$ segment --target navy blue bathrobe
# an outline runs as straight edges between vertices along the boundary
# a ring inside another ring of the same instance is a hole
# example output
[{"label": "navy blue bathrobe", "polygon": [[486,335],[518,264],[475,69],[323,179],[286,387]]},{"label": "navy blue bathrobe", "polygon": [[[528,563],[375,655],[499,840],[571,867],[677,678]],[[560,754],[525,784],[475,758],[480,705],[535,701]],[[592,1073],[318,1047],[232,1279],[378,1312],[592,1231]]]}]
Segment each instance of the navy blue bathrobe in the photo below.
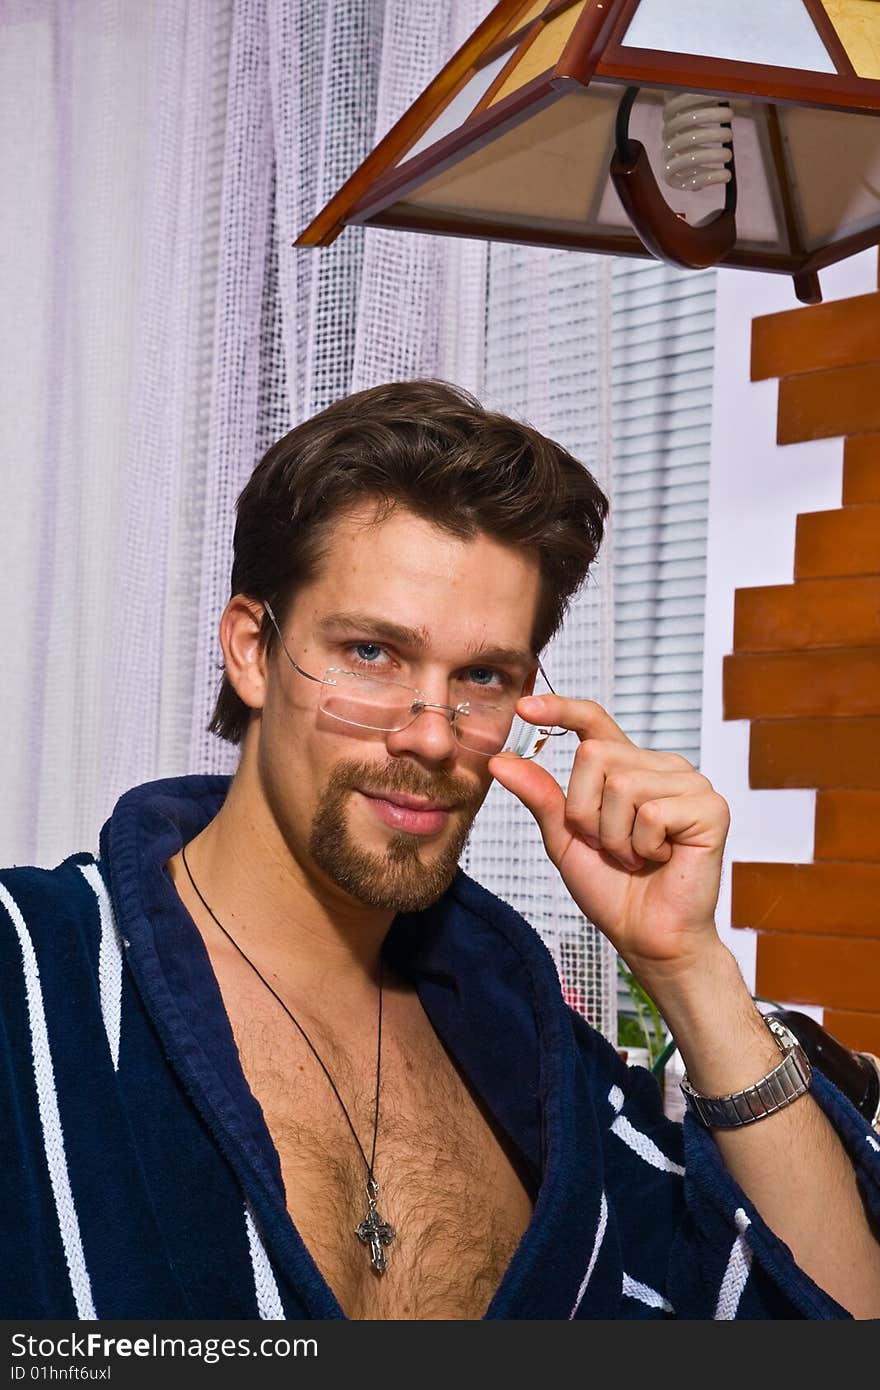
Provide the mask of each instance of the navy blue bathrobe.
[{"label": "navy blue bathrobe", "polygon": [[[76,853],[51,870],[20,866],[0,872],[0,1162],[0,1317],[50,1319],[331,1319],[345,1316],[288,1214],[278,1153],[242,1070],[228,1017],[203,943],[164,866],[216,814],[229,788],[227,776],[190,776],[148,783],[123,795],[101,831],[99,854]],[[536,932],[509,906],[460,872],[441,900],[427,911],[397,916],[385,945],[389,961],[413,979],[432,1025],[535,1178],[535,1212],[484,1315],[490,1319],[839,1318],[849,1315],[802,1272],[725,1169],[711,1136],[689,1117],[682,1126],[665,1119],[654,1077],[623,1064],[612,1047],[565,1004],[552,958]],[[851,1155],[866,1204],[880,1230],[880,1142],[851,1105],[819,1074],[813,1091]]]}]

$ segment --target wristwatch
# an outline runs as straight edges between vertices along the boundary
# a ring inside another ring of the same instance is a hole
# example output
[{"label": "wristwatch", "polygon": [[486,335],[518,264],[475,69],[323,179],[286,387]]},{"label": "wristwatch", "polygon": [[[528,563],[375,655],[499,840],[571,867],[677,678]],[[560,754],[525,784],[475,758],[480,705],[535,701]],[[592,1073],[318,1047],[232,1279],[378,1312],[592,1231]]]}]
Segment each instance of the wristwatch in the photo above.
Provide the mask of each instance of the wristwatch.
[{"label": "wristwatch", "polygon": [[777,1018],[764,1018],[779,1047],[783,1057],[778,1066],[754,1084],[731,1094],[715,1097],[704,1096],[694,1090],[685,1074],[680,1083],[688,1107],[707,1128],[730,1128],[750,1124],[777,1112],[797,1099],[809,1089],[813,1070],[806,1053],[793,1032]]}]

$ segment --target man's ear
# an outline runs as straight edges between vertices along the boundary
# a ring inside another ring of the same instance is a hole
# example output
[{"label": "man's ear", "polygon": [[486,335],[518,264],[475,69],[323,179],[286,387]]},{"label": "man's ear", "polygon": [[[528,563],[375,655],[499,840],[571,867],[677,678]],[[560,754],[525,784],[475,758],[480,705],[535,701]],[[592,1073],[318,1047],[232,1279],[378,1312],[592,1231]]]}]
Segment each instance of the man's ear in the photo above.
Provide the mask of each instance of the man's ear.
[{"label": "man's ear", "polygon": [[266,690],[266,651],[260,648],[259,639],[263,614],[262,605],[243,595],[235,595],[226,606],[220,620],[219,634],[224,656],[227,677],[240,698],[249,708],[262,709]]}]

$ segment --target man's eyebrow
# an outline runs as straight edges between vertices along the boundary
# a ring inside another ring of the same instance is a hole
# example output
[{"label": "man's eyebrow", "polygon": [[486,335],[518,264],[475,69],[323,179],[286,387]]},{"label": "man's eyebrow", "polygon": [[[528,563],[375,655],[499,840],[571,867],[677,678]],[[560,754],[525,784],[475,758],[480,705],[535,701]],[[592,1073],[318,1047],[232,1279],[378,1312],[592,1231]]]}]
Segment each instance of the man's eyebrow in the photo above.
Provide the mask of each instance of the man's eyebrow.
[{"label": "man's eyebrow", "polygon": [[[341,611],[326,615],[317,623],[318,629],[327,634],[346,629],[358,629],[420,653],[426,652],[431,645],[429,633],[424,627],[416,628],[391,622],[387,619],[362,611]],[[514,666],[529,669],[535,664],[535,657],[531,652],[518,648],[493,646],[483,643],[466,657],[467,661],[483,661],[493,664]]]},{"label": "man's eyebrow", "polygon": [[483,661],[489,664],[513,666],[529,671],[535,664],[536,658],[531,652],[517,648],[508,648],[483,644],[467,657],[470,662]]},{"label": "man's eyebrow", "polygon": [[425,628],[415,628],[395,623],[364,611],[351,611],[330,613],[318,621],[318,628],[325,633],[345,629],[360,629],[414,650],[425,651],[429,645],[429,636]]}]

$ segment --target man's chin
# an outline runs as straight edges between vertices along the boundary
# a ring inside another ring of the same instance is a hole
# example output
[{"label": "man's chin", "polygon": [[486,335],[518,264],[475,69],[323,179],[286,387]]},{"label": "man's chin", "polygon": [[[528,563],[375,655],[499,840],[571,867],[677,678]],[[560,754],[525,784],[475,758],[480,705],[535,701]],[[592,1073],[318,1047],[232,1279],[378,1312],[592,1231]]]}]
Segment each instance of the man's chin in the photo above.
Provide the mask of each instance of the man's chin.
[{"label": "man's chin", "polygon": [[351,833],[312,836],[311,853],[319,868],[340,888],[367,907],[397,912],[419,911],[430,906],[442,897],[454,878],[466,837],[459,834],[428,837],[397,831],[389,831],[381,835],[372,834],[356,838]]},{"label": "man's chin", "polygon": [[[428,799],[436,795],[455,807],[435,829],[429,822],[416,829],[432,833],[414,833],[389,824],[387,806],[380,812],[369,804],[373,796],[360,791],[358,785],[370,785],[361,769],[340,768],[325,790],[313,819],[309,847],[314,862],[332,882],[370,909],[397,912],[419,911],[434,904],[444,893],[454,878],[478,805],[467,805],[467,790],[462,784],[431,788],[410,785],[404,789],[411,796]],[[397,783],[389,777],[382,789],[402,791],[399,768]]]},{"label": "man's chin", "polygon": [[332,862],[316,861],[326,874],[353,899],[370,909],[396,912],[414,912],[428,908],[442,897],[452,882],[458,867],[458,862],[429,865],[414,864],[409,860],[405,863],[392,857],[395,846],[391,846],[385,861],[364,856],[334,855]]}]

